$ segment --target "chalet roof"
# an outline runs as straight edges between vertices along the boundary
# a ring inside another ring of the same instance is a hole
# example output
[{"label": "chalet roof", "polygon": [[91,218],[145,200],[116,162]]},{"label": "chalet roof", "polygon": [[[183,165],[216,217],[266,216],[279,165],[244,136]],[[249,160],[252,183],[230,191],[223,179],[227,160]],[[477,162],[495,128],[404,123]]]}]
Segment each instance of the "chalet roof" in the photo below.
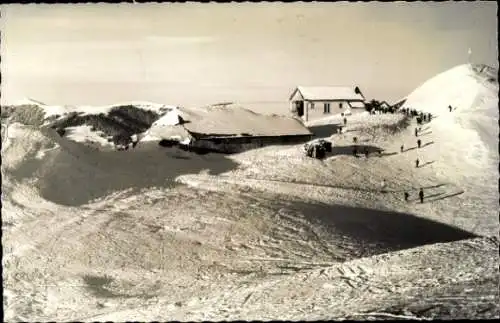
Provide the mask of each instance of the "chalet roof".
[{"label": "chalet roof", "polygon": [[355,92],[355,87],[324,86],[298,86],[292,93],[290,97],[290,101],[294,97],[297,91],[298,91],[304,100],[330,101],[364,101],[364,97],[362,95]]},{"label": "chalet roof", "polygon": [[[184,121],[181,127],[195,137],[206,137],[217,138],[230,137],[253,136],[255,137],[312,135],[311,131],[299,120],[291,117],[276,115],[267,115],[259,114],[238,105],[226,105],[222,106],[212,106],[203,108],[195,109],[178,108],[171,111],[155,122],[159,129],[172,127],[176,127],[179,120],[177,116],[181,116]],[[154,130],[159,133],[164,130]]]},{"label": "chalet roof", "polygon": [[290,117],[274,115],[263,115],[235,105],[229,106],[214,106],[204,110],[203,114],[198,117],[188,118],[189,122],[183,125],[190,133],[200,133],[210,137],[243,136],[247,135],[254,136],[274,136],[307,135],[311,134],[310,130],[306,127],[297,119]]}]

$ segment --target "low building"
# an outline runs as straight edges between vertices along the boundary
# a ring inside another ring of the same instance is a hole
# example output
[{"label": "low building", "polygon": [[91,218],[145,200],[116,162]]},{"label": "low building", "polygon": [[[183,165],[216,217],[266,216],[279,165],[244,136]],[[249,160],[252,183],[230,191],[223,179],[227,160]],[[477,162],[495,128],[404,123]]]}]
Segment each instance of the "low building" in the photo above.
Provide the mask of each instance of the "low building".
[{"label": "low building", "polygon": [[354,109],[364,109],[365,98],[358,87],[346,87],[324,86],[309,87],[303,86],[297,86],[290,96],[290,110],[299,117],[306,121],[324,116],[328,114],[338,114]]},{"label": "low building", "polygon": [[301,121],[291,117],[275,115],[264,115],[256,113],[238,106],[231,105],[216,106],[200,109],[187,109],[181,108],[171,111],[154,123],[148,134],[152,140],[176,141],[185,149],[196,151],[211,151],[225,153],[235,153],[268,145],[278,145],[304,143],[312,139],[313,134]]}]

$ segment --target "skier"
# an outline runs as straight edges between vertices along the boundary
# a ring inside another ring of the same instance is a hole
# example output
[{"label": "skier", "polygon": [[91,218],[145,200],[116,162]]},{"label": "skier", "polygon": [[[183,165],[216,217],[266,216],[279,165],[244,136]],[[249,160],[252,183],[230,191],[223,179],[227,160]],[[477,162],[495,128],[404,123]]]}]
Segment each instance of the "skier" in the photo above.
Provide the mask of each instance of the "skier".
[{"label": "skier", "polygon": [[381,192],[385,192],[385,189],[386,183],[384,178],[381,183]]},{"label": "skier", "polygon": [[419,138],[417,141],[418,148],[421,148],[421,141]]},{"label": "skier", "polygon": [[424,197],[424,193],[422,188],[420,188],[419,194],[420,202],[423,203]]},{"label": "skier", "polygon": [[409,193],[408,192],[404,192],[404,199],[407,203],[409,198]]},{"label": "skier", "polygon": [[420,167],[419,166],[419,162],[420,163],[419,159],[417,158],[415,162],[416,164],[416,168]]},{"label": "skier", "polygon": [[356,143],[357,143],[357,137],[353,137],[353,142]]},{"label": "skier", "polygon": [[345,116],[343,120],[344,124],[345,126],[347,123],[347,119]]},{"label": "skier", "polygon": [[401,145],[400,150],[402,154],[404,151],[404,145]]},{"label": "skier", "polygon": [[418,130],[419,129],[415,128],[415,136],[418,137]]},{"label": "skier", "polygon": [[449,107],[448,107],[450,112],[452,112],[452,106],[450,104]]}]

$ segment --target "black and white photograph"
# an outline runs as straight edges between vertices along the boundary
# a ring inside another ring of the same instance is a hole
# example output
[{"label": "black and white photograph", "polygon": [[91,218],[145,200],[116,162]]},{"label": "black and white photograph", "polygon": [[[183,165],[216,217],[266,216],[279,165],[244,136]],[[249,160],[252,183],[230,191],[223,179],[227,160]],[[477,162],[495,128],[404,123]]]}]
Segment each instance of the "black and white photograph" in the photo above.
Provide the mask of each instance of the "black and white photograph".
[{"label": "black and white photograph", "polygon": [[495,1],[389,2],[127,2],[115,3],[10,3],[0,5],[1,200],[3,305],[3,322],[241,321],[332,321],[500,319],[499,203],[498,6]]}]

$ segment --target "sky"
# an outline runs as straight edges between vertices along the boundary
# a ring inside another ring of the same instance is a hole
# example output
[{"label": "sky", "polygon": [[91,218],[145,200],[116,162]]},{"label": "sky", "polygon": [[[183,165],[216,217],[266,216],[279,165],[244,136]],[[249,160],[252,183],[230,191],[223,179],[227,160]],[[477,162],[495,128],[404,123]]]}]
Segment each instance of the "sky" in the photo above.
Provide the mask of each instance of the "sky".
[{"label": "sky", "polygon": [[28,97],[53,105],[98,105],[135,100],[191,106],[230,101],[251,104],[263,101],[285,103],[296,85],[343,86],[358,85],[366,97],[393,102],[405,96],[426,80],[439,73],[468,61],[468,48],[472,49],[471,62],[486,64],[498,68],[497,17],[497,2],[451,2],[379,2],[357,3],[344,2],[320,3],[229,3],[73,4],[15,4],[1,6],[1,103],[6,104]]}]

